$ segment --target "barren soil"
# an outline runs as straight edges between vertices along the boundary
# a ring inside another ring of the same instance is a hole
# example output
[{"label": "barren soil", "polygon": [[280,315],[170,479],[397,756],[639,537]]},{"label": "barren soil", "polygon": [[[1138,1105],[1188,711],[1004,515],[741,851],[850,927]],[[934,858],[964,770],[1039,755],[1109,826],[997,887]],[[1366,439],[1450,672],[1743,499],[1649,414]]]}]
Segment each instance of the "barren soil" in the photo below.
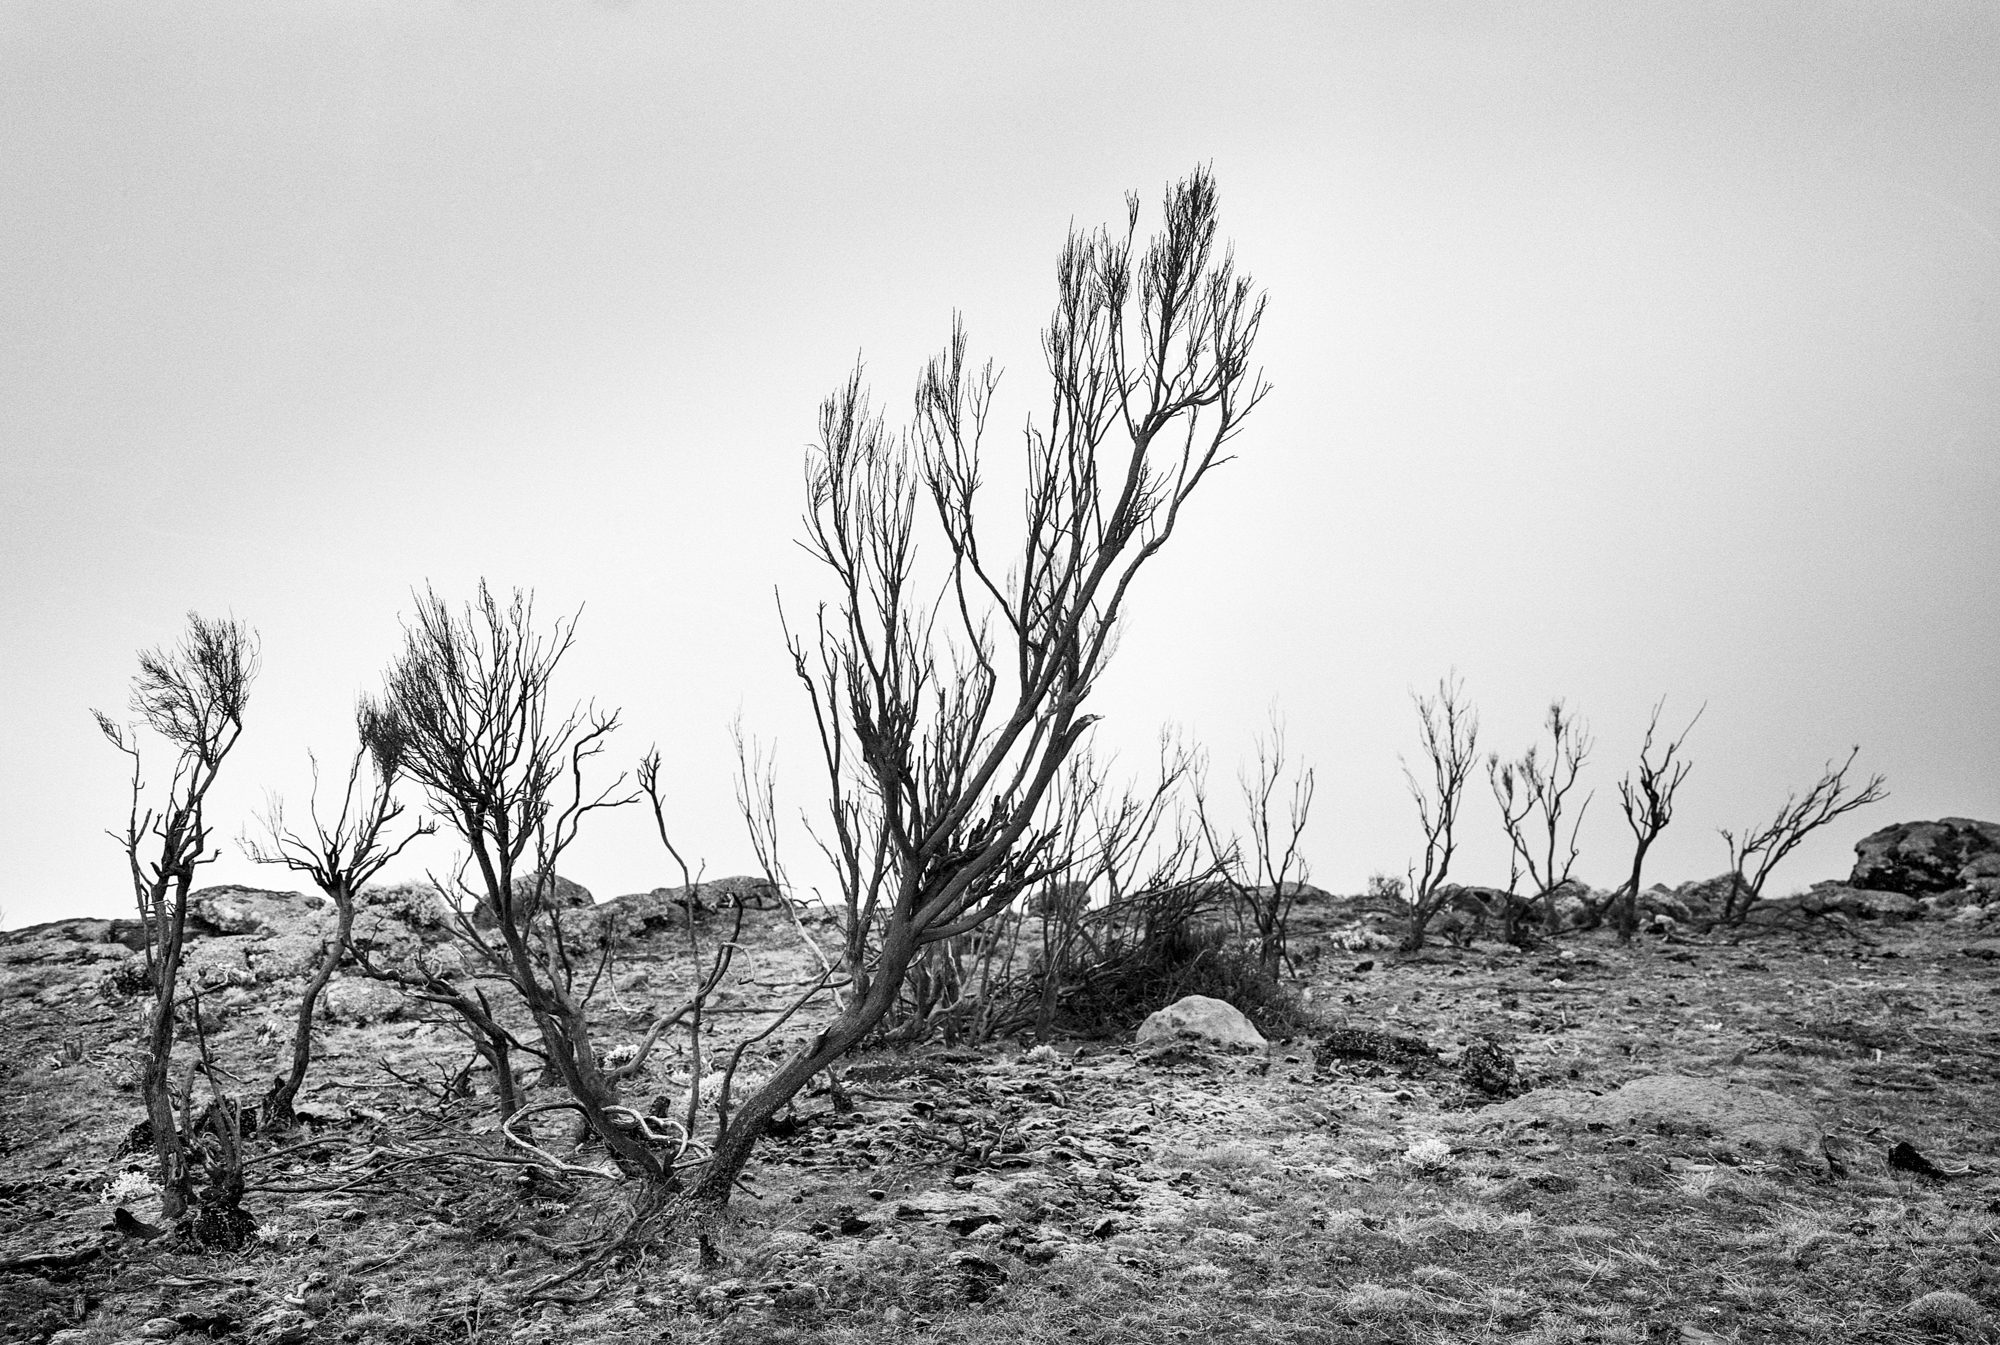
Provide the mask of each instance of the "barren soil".
[{"label": "barren soil", "polygon": [[[873,1051],[848,1062],[839,1099],[823,1089],[799,1100],[785,1135],[766,1138],[722,1235],[723,1265],[704,1272],[683,1251],[608,1265],[560,1287],[561,1301],[526,1302],[526,1288],[586,1256],[618,1218],[615,1183],[535,1172],[495,1133],[491,1091],[475,1071],[471,1098],[439,1095],[470,1053],[450,1032],[359,992],[323,1028],[297,1131],[249,1140],[256,1239],[240,1254],[200,1255],[112,1229],[106,1186],[147,1164],[118,1150],[140,1112],[129,1056],[141,1005],[102,984],[122,946],[14,939],[0,948],[6,983],[0,1049],[0,1341],[505,1341],[1784,1341],[1995,1340],[2000,1300],[2000,941],[1940,922],[1617,943],[1581,934],[1529,954],[1489,944],[1406,957],[1359,949],[1351,909],[1301,910],[1293,937],[1303,992],[1322,1019],[1422,1037],[1444,1053],[1441,1067],[1412,1072],[1316,1055],[1310,1037],[1275,1042],[1268,1058],[1133,1046],[1131,1037]],[[1602,1092],[1655,1073],[1728,1077],[1810,1106],[1827,1134],[1824,1157],[1759,1154],[1702,1133],[1481,1122],[1490,1099],[1456,1081],[1450,1062],[1480,1034],[1498,1036],[1530,1084]],[[276,977],[210,994],[224,1010],[211,1042],[254,1097],[278,1063],[298,982]],[[613,970],[598,1003],[605,1045],[633,1040],[686,981],[683,949],[666,936],[641,944]],[[756,912],[719,1043],[752,1029],[809,965],[785,916]],[[679,1097],[686,1057],[676,1042],[631,1092]],[[578,1163],[601,1162],[552,1121],[537,1136]]]}]

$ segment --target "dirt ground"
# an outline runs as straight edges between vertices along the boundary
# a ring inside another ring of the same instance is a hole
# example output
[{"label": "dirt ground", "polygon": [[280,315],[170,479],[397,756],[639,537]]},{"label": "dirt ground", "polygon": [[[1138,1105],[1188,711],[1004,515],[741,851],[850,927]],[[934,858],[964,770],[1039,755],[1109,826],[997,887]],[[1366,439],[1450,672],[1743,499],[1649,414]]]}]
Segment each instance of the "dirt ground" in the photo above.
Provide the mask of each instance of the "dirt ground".
[{"label": "dirt ground", "polygon": [[[119,1151],[140,1110],[129,1045],[142,1005],[105,985],[120,945],[11,939],[1,947],[0,1340],[89,1345],[140,1339],[303,1341],[1827,1341],[2000,1340],[2000,940],[1945,922],[1827,926],[1748,937],[1573,935],[1528,954],[1490,943],[1399,958],[1339,905],[1299,912],[1293,938],[1301,993],[1318,1019],[1422,1038],[1442,1055],[1401,1067],[1323,1053],[1309,1035],[1275,1042],[1265,1057],[1135,1045],[1130,1037],[865,1052],[843,1069],[844,1098],[819,1087],[761,1147],[721,1235],[723,1265],[701,1271],[684,1252],[609,1264],[530,1304],[524,1289],[585,1257],[617,1220],[617,1184],[523,1167],[496,1132],[490,1089],[475,1070],[470,1098],[446,1086],[470,1055],[460,1038],[358,980],[336,994],[294,1132],[249,1140],[255,1240],[241,1253],[202,1256],[112,1227],[116,1202],[144,1221],[143,1159]],[[1457,1081],[1454,1060],[1478,1037],[1497,1037],[1529,1085],[1600,1093],[1660,1073],[1734,1079],[1809,1107],[1827,1138],[1817,1154],[1761,1153],[1694,1130],[1482,1120],[1493,1100]],[[280,1060],[297,980],[254,975],[220,978],[213,1045],[254,1096]],[[606,1046],[633,1040],[687,978],[682,948],[663,936],[638,945],[609,972],[598,1013]],[[755,912],[721,1041],[753,1029],[810,965],[786,916]],[[682,1042],[656,1056],[632,1095],[680,1097],[688,1061]],[[538,1137],[567,1154],[574,1136],[551,1124]]]}]

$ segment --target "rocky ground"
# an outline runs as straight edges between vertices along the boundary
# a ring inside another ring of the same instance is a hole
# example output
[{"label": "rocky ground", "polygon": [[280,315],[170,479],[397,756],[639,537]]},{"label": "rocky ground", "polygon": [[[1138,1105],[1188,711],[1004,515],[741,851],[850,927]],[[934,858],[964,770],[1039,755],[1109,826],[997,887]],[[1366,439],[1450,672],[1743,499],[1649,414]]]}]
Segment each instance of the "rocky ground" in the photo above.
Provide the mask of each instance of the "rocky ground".
[{"label": "rocky ground", "polygon": [[[491,1092],[462,1041],[383,987],[346,975],[331,990],[299,1130],[249,1140],[256,1239],[241,1253],[202,1255],[128,1231],[147,1221],[144,1158],[120,1153],[139,1111],[130,1047],[143,1002],[127,995],[118,927],[84,921],[6,938],[0,1153],[0,1340],[459,1341],[1888,1341],[2000,1339],[2000,925],[1913,900],[1903,919],[1838,898],[1796,903],[1748,928],[1700,933],[1670,918],[1628,948],[1602,933],[1570,933],[1529,953],[1488,941],[1397,956],[1379,918],[1332,898],[1301,906],[1292,939],[1307,1029],[1261,1053],[1213,1049],[1186,1037],[918,1047],[860,1055],[765,1142],[721,1236],[724,1264],[706,1272],[671,1254],[601,1268],[530,1304],[523,1290],[586,1255],[616,1218],[612,1183],[525,1168],[495,1132]],[[219,1054],[254,1096],[278,1064],[316,920],[306,902],[222,892],[190,962]],[[604,1042],[629,1042],[688,979],[677,932],[639,922],[599,992]],[[787,914],[757,909],[747,919],[744,960],[719,1019],[724,1041],[756,1026],[813,964]],[[649,1066],[634,1094],[680,1096],[689,1064],[680,1043]],[[443,956],[418,930],[403,956]]]}]

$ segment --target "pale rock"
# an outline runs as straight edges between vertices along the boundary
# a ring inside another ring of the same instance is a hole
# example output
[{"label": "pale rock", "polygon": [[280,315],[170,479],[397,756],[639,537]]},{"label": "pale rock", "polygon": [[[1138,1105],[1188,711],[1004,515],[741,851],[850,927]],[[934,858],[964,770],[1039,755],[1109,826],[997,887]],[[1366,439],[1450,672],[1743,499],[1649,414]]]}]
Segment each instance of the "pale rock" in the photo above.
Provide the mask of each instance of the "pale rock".
[{"label": "pale rock", "polygon": [[373,981],[350,978],[338,978],[326,987],[321,1000],[321,1014],[328,1023],[364,1026],[401,1017],[407,1006],[404,996],[390,986]]},{"label": "pale rock", "polygon": [[1722,1078],[1661,1074],[1641,1077],[1598,1097],[1572,1089],[1543,1089],[1477,1111],[1458,1124],[1482,1127],[1512,1123],[1537,1123],[1567,1130],[1598,1125],[1692,1135],[1706,1140],[1709,1146],[1748,1154],[1783,1153],[1825,1163],[1824,1126],[1810,1109],[1782,1095],[1741,1082]]},{"label": "pale rock", "polygon": [[1148,1016],[1137,1031],[1136,1041],[1142,1044],[1191,1036],[1224,1048],[1265,1052],[1269,1043],[1240,1010],[1224,1001],[1207,996],[1189,995]]}]

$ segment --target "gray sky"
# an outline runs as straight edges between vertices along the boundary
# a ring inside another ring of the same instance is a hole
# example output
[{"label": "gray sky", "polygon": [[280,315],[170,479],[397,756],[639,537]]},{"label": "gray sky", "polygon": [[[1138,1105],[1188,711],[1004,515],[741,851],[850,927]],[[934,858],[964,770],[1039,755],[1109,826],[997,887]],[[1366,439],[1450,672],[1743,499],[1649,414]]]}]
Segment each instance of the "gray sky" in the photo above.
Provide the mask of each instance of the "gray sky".
[{"label": "gray sky", "polygon": [[[1566,696],[1599,734],[1581,874],[1609,886],[1630,861],[1614,790],[1657,696],[1677,723],[1705,701],[1681,811],[1651,865],[1667,881],[1723,869],[1717,826],[1757,823],[1854,742],[1895,796],[1828,831],[1780,870],[1780,887],[1844,873],[1859,835],[1899,818],[2000,815],[2000,529],[2000,12],[1985,4],[1115,6],[0,5],[0,824],[6,924],[130,908],[115,845],[125,779],[87,710],[122,711],[137,649],[175,638],[190,607],[258,626],[267,665],[214,805],[227,836],[271,788],[304,803],[307,749],[344,758],[354,694],[377,686],[414,584],[532,586],[547,614],[586,605],[567,691],[625,709],[619,757],[662,746],[681,842],[721,874],[750,866],[731,803],[730,718],[774,744],[791,813],[817,797],[803,707],[781,647],[771,592],[806,611],[825,591],[793,544],[817,403],[863,353],[879,400],[898,409],[956,309],[1006,374],[998,423],[1014,427],[1043,402],[1035,348],[1065,227],[1106,221],[1199,162],[1213,163],[1238,257],[1272,295],[1260,354],[1276,388],[1145,583],[1098,711],[1135,770],[1164,720],[1206,745],[1226,786],[1275,703],[1321,783],[1309,848],[1318,882],[1341,890],[1404,867],[1419,841],[1397,758],[1416,742],[1408,695],[1456,667],[1496,749],[1524,748],[1551,696]],[[566,870],[603,896],[670,879],[640,814],[631,809],[586,832]],[[1504,882],[1504,846],[1482,785],[1460,877]],[[229,848],[204,879],[294,885]]]}]

